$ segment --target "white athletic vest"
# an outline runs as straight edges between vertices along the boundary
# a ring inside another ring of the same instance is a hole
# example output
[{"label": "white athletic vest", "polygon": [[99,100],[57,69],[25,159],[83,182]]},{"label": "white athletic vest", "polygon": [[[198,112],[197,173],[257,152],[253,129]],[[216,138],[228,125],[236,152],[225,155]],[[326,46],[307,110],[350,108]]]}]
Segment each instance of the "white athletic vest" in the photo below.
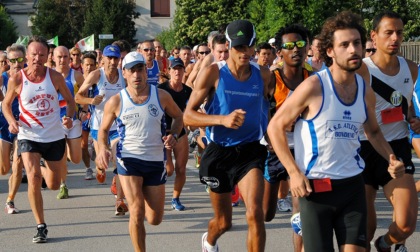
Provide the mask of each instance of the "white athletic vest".
[{"label": "white athletic vest", "polygon": [[[381,96],[377,92],[374,87],[376,99],[376,106],[375,108],[377,121],[386,140],[390,141],[404,138],[408,136],[408,125],[405,118],[401,121],[385,124],[382,121],[381,111],[399,106],[401,106],[402,96],[406,98],[407,101],[411,101],[414,87],[411,73],[406,60],[402,57],[398,57],[399,60],[400,70],[398,74],[394,76],[390,76],[382,73],[378,67],[373,62],[370,57],[363,59],[369,70],[371,86],[376,85],[372,82],[375,82],[377,86],[387,87],[383,85],[387,85],[395,90],[399,91],[391,94],[389,100],[394,103],[394,105],[387,101]],[[367,139],[362,130],[360,140],[367,140]],[[403,113],[406,114],[407,110]]]},{"label": "white athletic vest", "polygon": [[19,108],[20,114],[19,121],[21,125],[19,128],[18,139],[25,139],[37,142],[42,142],[44,143],[56,141],[65,138],[65,133],[60,118],[60,109],[57,91],[56,90],[50,78],[49,68],[47,68],[45,78],[40,82],[32,82],[28,80],[23,70],[21,70],[22,78],[22,88],[18,97],[19,101]]},{"label": "white athletic vest", "polygon": [[[102,119],[105,105],[108,100],[113,96],[119,93],[125,86],[125,81],[123,77],[120,69],[118,69],[118,76],[119,74],[118,81],[114,84],[110,84],[106,77],[104,69],[100,67],[100,78],[98,82],[97,87],[99,94],[101,95],[105,94],[103,101],[99,105],[93,106],[93,111],[91,117],[91,128],[94,130],[98,130],[100,126]],[[110,129],[112,131],[118,129],[114,121]]]},{"label": "white athletic vest", "polygon": [[337,179],[342,179],[354,176],[362,172],[364,168],[365,164],[363,160],[359,155],[359,150],[360,146],[359,137],[360,131],[367,117],[366,107],[364,98],[365,94],[365,85],[363,79],[358,75],[356,75],[357,85],[357,94],[355,100],[350,104],[344,104],[338,96],[334,87],[329,69],[316,73],[320,80],[323,92],[323,101],[320,110],[314,118],[307,120],[299,118],[295,125],[294,136],[296,163],[303,173],[310,179],[326,178]]},{"label": "white athletic vest", "polygon": [[130,97],[126,89],[120,91],[121,103],[120,113],[116,119],[120,139],[117,146],[117,157],[122,158],[129,157],[136,158],[147,161],[164,161],[164,146],[162,138],[165,134],[166,127],[165,122],[165,114],[160,104],[158,96],[158,89],[155,85],[150,85],[150,90],[148,99],[142,104],[135,104]]}]

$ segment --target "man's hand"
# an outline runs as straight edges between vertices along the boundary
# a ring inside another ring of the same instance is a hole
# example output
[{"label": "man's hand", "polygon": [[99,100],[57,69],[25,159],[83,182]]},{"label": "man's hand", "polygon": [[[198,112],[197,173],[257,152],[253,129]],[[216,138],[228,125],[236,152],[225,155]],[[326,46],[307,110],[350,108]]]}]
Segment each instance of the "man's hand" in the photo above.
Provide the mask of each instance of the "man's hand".
[{"label": "man's hand", "polygon": [[312,191],[309,181],[306,176],[305,177],[302,173],[298,172],[298,173],[291,175],[290,176],[290,190],[293,197],[304,197],[309,196],[309,195]]},{"label": "man's hand", "polygon": [[62,119],[62,125],[68,129],[71,129],[73,126],[73,119],[71,117],[65,116]]},{"label": "man's hand", "polygon": [[402,177],[405,173],[405,169],[404,164],[402,161],[398,160],[394,154],[392,154],[390,155],[388,171],[393,179]]},{"label": "man's hand", "polygon": [[409,122],[411,130],[418,134],[419,132],[420,134],[420,119],[416,117],[414,117],[410,119]]},{"label": "man's hand", "polygon": [[174,148],[175,147],[177,143],[177,139],[171,134],[168,135],[161,138],[164,140],[164,144],[165,148],[170,150]]},{"label": "man's hand", "polygon": [[236,109],[224,118],[222,124],[227,128],[237,129],[241,126],[243,125],[245,118],[246,111],[245,111],[241,109]]},{"label": "man's hand", "polygon": [[108,164],[110,160],[111,156],[111,151],[106,149],[102,149],[104,150],[100,150],[97,155],[95,161],[97,168],[103,170],[108,168]]},{"label": "man's hand", "polygon": [[19,132],[19,126],[21,126],[19,122],[18,121],[14,121],[11,125],[10,123],[8,128],[10,133],[14,134],[18,134]]},{"label": "man's hand", "polygon": [[100,104],[103,100],[104,99],[104,95],[96,95],[93,99],[91,103],[91,105],[95,105],[95,106]]}]

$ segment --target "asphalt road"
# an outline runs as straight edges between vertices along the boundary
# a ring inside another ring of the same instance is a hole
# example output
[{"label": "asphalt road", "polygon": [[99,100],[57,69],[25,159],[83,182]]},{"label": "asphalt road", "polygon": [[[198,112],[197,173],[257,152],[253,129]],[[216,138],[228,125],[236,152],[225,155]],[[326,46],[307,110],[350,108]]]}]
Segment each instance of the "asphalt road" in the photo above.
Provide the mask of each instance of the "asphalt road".
[{"label": "asphalt road", "polygon": [[[132,251],[131,241],[128,232],[128,223],[129,215],[121,216],[114,216],[115,197],[110,193],[110,187],[112,175],[108,170],[106,185],[100,185],[94,180],[88,181],[84,180],[84,168],[81,164],[77,165],[69,164],[68,184],[70,198],[62,200],[56,200],[57,191],[43,190],[45,217],[49,231],[47,244],[32,244],[32,238],[36,232],[35,223],[26,194],[28,184],[22,184],[15,200],[16,207],[22,211],[18,214],[8,216],[4,211],[0,211],[0,251],[90,251]],[[170,252],[201,251],[201,236],[206,230],[208,220],[212,217],[212,211],[208,195],[204,190],[204,186],[198,180],[198,171],[194,166],[193,156],[190,155],[187,171],[187,181],[181,196],[182,203],[186,206],[186,210],[181,212],[172,210],[170,206],[173,184],[173,176],[168,179],[166,190],[166,200],[164,220],[158,227],[145,223],[147,235],[146,240],[148,251]],[[292,214],[278,212],[274,220],[266,225],[267,234],[266,251],[293,251],[292,236],[289,220]],[[246,243],[247,227],[245,217],[245,208],[243,204],[233,210],[233,228],[218,240],[220,251],[246,251]],[[384,198],[382,193],[378,193],[378,197],[376,205],[378,212],[378,228],[375,236],[383,234],[390,223],[392,218],[392,208]],[[420,251],[420,225],[418,222],[416,231],[407,242],[407,246],[410,252]],[[5,202],[7,195],[7,182],[8,176],[0,176],[0,199]],[[420,168],[415,175],[416,180],[420,180]],[[420,167],[420,159],[415,159],[416,167]]]}]

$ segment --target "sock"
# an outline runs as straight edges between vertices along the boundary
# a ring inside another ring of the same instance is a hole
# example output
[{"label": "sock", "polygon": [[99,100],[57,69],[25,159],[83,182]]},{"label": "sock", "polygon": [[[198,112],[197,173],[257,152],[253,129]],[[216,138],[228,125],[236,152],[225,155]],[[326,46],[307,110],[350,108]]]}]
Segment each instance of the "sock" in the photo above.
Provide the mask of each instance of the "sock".
[{"label": "sock", "polygon": [[44,223],[40,223],[42,224],[38,224],[37,227],[38,228],[45,228],[48,226]]},{"label": "sock", "polygon": [[210,245],[207,241],[207,239],[204,243],[204,245],[206,248],[208,252],[217,252],[217,248],[218,248],[217,244],[214,246]]},{"label": "sock", "polygon": [[380,240],[379,241],[379,247],[384,248],[388,248],[391,246],[389,245],[385,242],[384,236],[381,236]]}]

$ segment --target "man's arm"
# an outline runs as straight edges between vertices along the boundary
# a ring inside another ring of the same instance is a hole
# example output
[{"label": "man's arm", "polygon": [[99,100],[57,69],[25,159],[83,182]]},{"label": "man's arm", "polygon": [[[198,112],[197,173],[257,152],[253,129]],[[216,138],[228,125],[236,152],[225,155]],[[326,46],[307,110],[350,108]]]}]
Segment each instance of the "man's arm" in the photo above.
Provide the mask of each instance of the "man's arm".
[{"label": "man's arm", "polygon": [[298,167],[293,157],[289,148],[286,133],[290,127],[301,114],[303,114],[308,118],[312,118],[318,112],[322,102],[322,90],[317,76],[312,76],[308,78],[297,87],[292,95],[288,97],[279,109],[274,115],[269,124],[267,132],[272,146],[281,162],[285,167],[290,177],[290,188],[293,196],[298,197],[308,196],[312,191],[308,180]]},{"label": "man's arm", "polygon": [[198,73],[200,69],[201,64],[203,61],[204,60],[200,59],[193,65],[193,68],[190,74],[189,75],[187,80],[185,84],[193,89],[194,89],[194,83],[198,74]]},{"label": "man's arm", "polygon": [[77,93],[75,95],[75,100],[78,104],[85,105],[83,104],[90,105],[97,105],[101,103],[103,99],[103,96],[99,95],[95,96],[94,98],[90,98],[87,96],[89,88],[95,84],[97,84],[100,78],[100,69],[96,69],[88,75],[88,76],[84,81]]},{"label": "man's arm", "polygon": [[14,117],[12,111],[12,104],[13,100],[17,97],[21,88],[22,80],[22,76],[20,72],[19,72],[9,78],[8,83],[8,89],[6,93],[6,95],[2,103],[2,111],[9,125],[9,131],[14,134],[17,134],[19,131],[19,124]]},{"label": "man's arm", "polygon": [[367,85],[365,100],[367,108],[367,120],[364,125],[365,134],[367,138],[377,152],[384,158],[389,161],[390,165],[388,171],[393,178],[397,178],[402,176],[405,172],[404,165],[402,162],[397,160],[391,147],[384,137],[376,120],[375,107],[376,102],[375,95],[371,87]]},{"label": "man's arm", "polygon": [[184,121],[185,125],[195,127],[202,127],[211,126],[222,125],[228,128],[237,129],[243,124],[245,117],[246,112],[241,109],[235,110],[228,115],[211,115],[197,112],[197,111],[203,103],[205,99],[211,100],[211,96],[218,84],[219,72],[218,66],[216,65],[211,65],[205,69],[199,74],[195,87],[193,90],[186,108],[184,112]]},{"label": "man's arm", "polygon": [[107,169],[108,167],[109,160],[111,156],[111,152],[108,144],[109,130],[118,114],[119,113],[121,104],[120,99],[120,95],[116,94],[109,99],[106,103],[104,108],[104,112],[101,125],[98,131],[98,152],[95,161],[99,169]]},{"label": "man's arm", "polygon": [[4,99],[4,97],[5,93],[4,95],[2,91],[3,87],[3,77],[1,73],[0,76],[0,101],[3,101]]}]

